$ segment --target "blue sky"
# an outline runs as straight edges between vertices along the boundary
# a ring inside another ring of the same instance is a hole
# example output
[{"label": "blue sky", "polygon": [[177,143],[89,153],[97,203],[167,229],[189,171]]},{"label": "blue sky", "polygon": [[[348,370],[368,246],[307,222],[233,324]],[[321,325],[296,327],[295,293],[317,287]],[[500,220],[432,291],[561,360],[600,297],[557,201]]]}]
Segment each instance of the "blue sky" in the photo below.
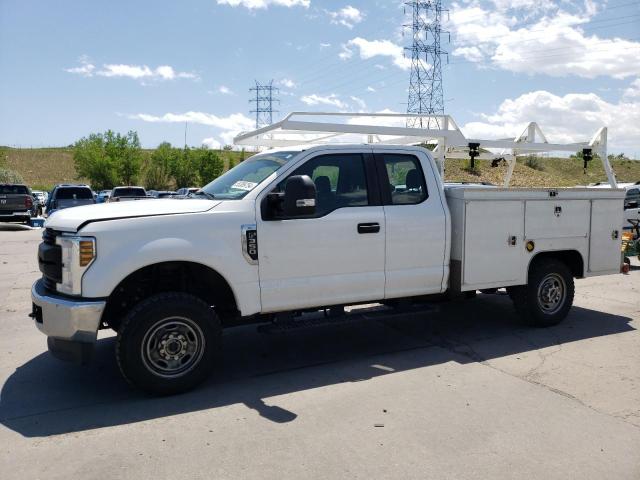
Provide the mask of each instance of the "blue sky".
[{"label": "blue sky", "polygon": [[[400,0],[186,0],[179,2],[140,1],[0,0],[0,144],[27,146],[67,145],[92,132],[137,130],[144,146],[152,147],[165,140],[181,145],[187,120],[187,140],[190,145],[230,143],[234,134],[253,127],[248,90],[255,80],[273,81],[280,87],[281,113],[296,110],[360,111],[405,111],[409,73],[401,48],[410,41],[400,26],[407,21]],[[581,1],[513,0],[462,0],[444,3],[451,15],[443,27],[451,32],[451,43],[442,42],[450,54],[443,71],[446,108],[468,136],[490,138],[516,135],[528,121],[538,121],[551,141],[583,140],[605,124],[610,127],[611,150],[640,156],[640,0]]]}]

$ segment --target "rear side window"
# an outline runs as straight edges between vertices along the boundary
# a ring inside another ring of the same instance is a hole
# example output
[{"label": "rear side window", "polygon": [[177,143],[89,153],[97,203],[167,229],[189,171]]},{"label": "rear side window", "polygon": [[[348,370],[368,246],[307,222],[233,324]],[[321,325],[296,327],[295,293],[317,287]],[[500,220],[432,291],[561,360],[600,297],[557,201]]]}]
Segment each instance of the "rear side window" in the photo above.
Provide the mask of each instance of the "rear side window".
[{"label": "rear side window", "polygon": [[0,185],[0,194],[29,194],[27,187],[23,185]]},{"label": "rear side window", "polygon": [[58,200],[75,199],[93,199],[92,191],[87,188],[79,188],[72,187],[70,188],[61,188],[56,191],[56,197]]},{"label": "rear side window", "polygon": [[390,193],[391,203],[394,205],[403,205],[418,204],[425,200],[428,196],[425,180],[419,160],[414,156],[410,155],[394,154],[384,154],[383,158],[388,178],[388,186]]}]

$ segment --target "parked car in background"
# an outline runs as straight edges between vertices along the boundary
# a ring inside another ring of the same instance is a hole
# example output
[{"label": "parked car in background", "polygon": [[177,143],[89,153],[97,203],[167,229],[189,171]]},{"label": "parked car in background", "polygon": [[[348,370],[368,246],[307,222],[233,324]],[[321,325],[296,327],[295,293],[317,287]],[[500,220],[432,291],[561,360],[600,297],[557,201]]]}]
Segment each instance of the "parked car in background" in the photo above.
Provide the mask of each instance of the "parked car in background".
[{"label": "parked car in background", "polygon": [[119,187],[115,187],[111,192],[108,202],[113,202],[128,201],[145,199],[149,198],[144,188],[139,186],[123,186]]},{"label": "parked car in background", "polygon": [[[640,180],[635,182],[624,182],[618,183],[618,188],[624,189],[626,193],[624,204],[624,209],[632,209],[640,207]],[[605,182],[596,182],[598,183],[593,183],[588,186],[590,188],[610,188],[609,183]]]},{"label": "parked car in background", "polygon": [[626,189],[626,193],[624,205],[624,209],[637,209],[640,205],[640,182],[636,182],[636,183],[627,188]]},{"label": "parked car in background", "polygon": [[28,223],[30,219],[34,201],[30,190],[27,186],[19,184],[0,184],[0,221],[18,221]]},{"label": "parked car in background", "polygon": [[89,186],[85,185],[66,184],[56,185],[49,196],[46,206],[46,214],[47,216],[51,215],[54,211],[79,206],[94,204],[97,203]]},{"label": "parked car in background", "polygon": [[48,193],[48,192],[41,191],[37,190],[32,190],[32,195],[35,195],[38,199],[40,203],[43,208],[47,201]]},{"label": "parked car in background", "polygon": [[187,197],[191,194],[195,193],[196,192],[201,189],[198,187],[185,187],[177,190],[176,195],[178,197],[186,198]]},{"label": "parked car in background", "polygon": [[96,200],[96,203],[103,203],[107,202],[111,194],[111,190],[103,190],[98,193]]},{"label": "parked car in background", "polygon": [[174,191],[153,191],[152,195],[150,195],[154,198],[171,198],[177,195],[178,194]]}]

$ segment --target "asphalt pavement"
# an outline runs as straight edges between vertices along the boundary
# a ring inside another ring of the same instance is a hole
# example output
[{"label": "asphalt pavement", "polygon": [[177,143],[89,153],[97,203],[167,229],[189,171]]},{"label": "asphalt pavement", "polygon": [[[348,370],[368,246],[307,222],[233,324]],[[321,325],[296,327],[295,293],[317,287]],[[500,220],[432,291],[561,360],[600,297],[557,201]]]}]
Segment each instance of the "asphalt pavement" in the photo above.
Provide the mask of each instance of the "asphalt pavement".
[{"label": "asphalt pavement", "polygon": [[533,329],[520,326],[507,295],[479,295],[473,300],[434,304],[430,312],[265,335],[252,326],[225,331],[223,364],[207,382],[192,393],[156,399],[133,390],[121,379],[113,355],[114,335],[101,331],[93,364],[83,367],[60,362],[46,352],[46,339],[27,316],[31,309],[30,286],[39,276],[36,255],[41,230],[0,231],[0,479],[39,479],[182,478],[197,479],[252,478],[481,479],[640,479],[640,267],[637,259],[630,274],[577,280],[575,306],[565,323],[549,329]]}]

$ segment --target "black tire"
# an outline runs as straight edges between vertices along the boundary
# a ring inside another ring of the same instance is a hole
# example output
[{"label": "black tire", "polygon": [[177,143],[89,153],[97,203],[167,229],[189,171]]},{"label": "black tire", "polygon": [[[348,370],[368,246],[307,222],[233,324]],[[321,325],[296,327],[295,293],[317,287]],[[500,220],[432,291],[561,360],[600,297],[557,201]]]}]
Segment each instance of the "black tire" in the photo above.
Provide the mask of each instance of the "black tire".
[{"label": "black tire", "polygon": [[573,303],[575,289],[573,275],[569,268],[563,263],[554,259],[543,259],[533,263],[530,268],[528,278],[528,284],[524,286],[510,287],[508,291],[520,319],[526,324],[537,327],[547,327],[559,324],[567,315]]},{"label": "black tire", "polygon": [[116,359],[122,374],[131,385],[153,394],[168,395],[188,391],[206,379],[214,368],[221,344],[221,327],[220,322],[214,310],[197,297],[185,293],[170,292],[155,295],[141,302],[132,309],[122,322],[118,331],[116,347]]}]

